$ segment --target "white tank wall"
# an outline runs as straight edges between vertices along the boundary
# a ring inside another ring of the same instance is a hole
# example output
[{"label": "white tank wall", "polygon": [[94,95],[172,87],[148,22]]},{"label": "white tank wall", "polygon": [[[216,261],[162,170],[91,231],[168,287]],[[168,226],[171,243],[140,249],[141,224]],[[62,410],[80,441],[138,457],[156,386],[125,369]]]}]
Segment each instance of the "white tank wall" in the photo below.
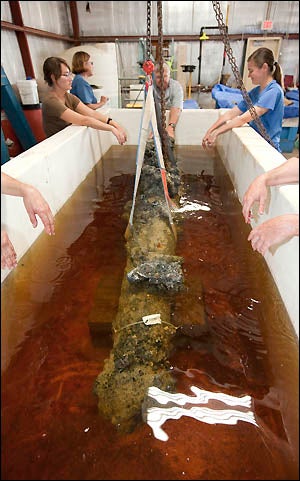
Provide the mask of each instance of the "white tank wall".
[{"label": "white tank wall", "polygon": [[[246,126],[224,134],[222,140],[219,144],[219,152],[235,188],[238,197],[241,202],[245,192],[250,184],[258,175],[275,167],[286,161],[283,155],[278,152],[264,141],[262,137],[249,126]],[[287,242],[281,244],[278,248],[269,250],[265,253],[265,259],[287,309],[298,337],[299,335],[299,237],[295,237]],[[271,187],[270,192],[268,211],[259,217],[257,213],[258,204],[255,205],[253,211],[254,217],[251,221],[252,227],[278,215],[289,213],[299,213],[299,185],[288,185]]]},{"label": "white tank wall", "polygon": [[[101,157],[112,144],[117,144],[116,138],[109,133],[78,126],[71,126],[52,137],[44,141],[9,161],[1,167],[2,171],[21,180],[35,185],[48,201],[53,212],[56,214]],[[218,141],[218,151],[228,171],[240,202],[249,184],[257,175],[282,163],[286,159],[265,142],[252,128],[246,126],[224,134]],[[279,246],[274,253],[267,252],[265,259],[287,309],[296,333],[299,337],[299,237],[295,238]],[[2,195],[2,223],[15,247],[19,261],[43,230],[40,221],[37,228],[33,229],[20,198]],[[188,109],[183,111],[176,129],[176,140],[178,145],[198,145],[207,129],[222,111],[218,110],[201,109],[193,110]],[[259,223],[267,219],[285,213],[299,213],[299,186],[290,186],[272,187],[269,211],[258,219]],[[140,122],[141,110],[135,109],[110,109],[110,116],[121,123],[127,129],[129,145],[137,145]],[[8,270],[1,270],[1,283],[9,273]]]}]

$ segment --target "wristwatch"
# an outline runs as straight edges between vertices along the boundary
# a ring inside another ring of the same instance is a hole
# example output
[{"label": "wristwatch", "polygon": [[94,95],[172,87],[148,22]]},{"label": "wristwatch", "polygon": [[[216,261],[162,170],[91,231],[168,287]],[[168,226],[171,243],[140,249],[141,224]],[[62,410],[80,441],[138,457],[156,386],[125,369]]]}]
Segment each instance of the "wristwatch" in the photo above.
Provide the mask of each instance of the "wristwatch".
[{"label": "wristwatch", "polygon": [[173,129],[174,131],[176,127],[176,124],[174,123],[169,123],[168,125],[172,127]]}]

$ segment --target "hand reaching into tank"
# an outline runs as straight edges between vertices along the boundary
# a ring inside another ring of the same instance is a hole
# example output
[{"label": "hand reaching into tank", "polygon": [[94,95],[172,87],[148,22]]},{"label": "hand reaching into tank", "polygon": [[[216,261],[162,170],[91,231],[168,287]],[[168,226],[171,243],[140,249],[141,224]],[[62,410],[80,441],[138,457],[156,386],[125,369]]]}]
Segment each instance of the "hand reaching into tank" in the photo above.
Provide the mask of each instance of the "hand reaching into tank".
[{"label": "hand reaching into tank", "polygon": [[299,234],[299,214],[284,214],[286,215],[281,215],[266,221],[254,228],[249,234],[248,239],[251,242],[253,250],[259,251],[263,256],[268,248],[276,244],[279,244],[286,241]]},{"label": "hand reaching into tank", "polygon": [[[46,233],[53,236],[55,234],[53,214],[47,202],[39,191],[33,186],[20,181],[2,172],[1,173],[1,193],[3,194],[22,197],[24,205],[34,229],[38,224],[37,216],[39,216],[44,226]],[[5,230],[1,232],[1,268],[11,268],[17,266],[17,256],[14,248]]]},{"label": "hand reaching into tank", "polygon": [[265,210],[265,207],[268,194],[268,186],[273,186],[285,184],[294,184],[299,182],[299,157],[292,157],[280,165],[262,174],[255,178],[248,188],[243,198],[243,207],[242,211],[246,223],[249,223],[251,218],[251,208],[254,202],[259,202],[259,207],[258,212],[261,216]]},{"label": "hand reaching into tank", "polygon": [[202,147],[205,149],[214,147],[217,137],[217,133],[215,132],[207,131],[202,141]]},{"label": "hand reaching into tank", "polygon": [[267,179],[266,174],[262,174],[255,179],[251,184],[247,190],[243,198],[243,207],[242,212],[246,223],[250,223],[250,220],[252,216],[251,209],[252,205],[256,202],[260,203],[259,204],[258,212],[261,216],[265,210],[266,201],[268,196]]},{"label": "hand reaching into tank", "polygon": [[127,134],[124,128],[119,124],[117,124],[117,128],[118,130],[124,138],[124,142],[128,141],[127,140]]},{"label": "hand reaching into tank", "polygon": [[23,202],[31,222],[34,228],[38,226],[38,221],[36,216],[39,216],[44,226],[46,233],[50,235],[55,235],[54,224],[54,219],[52,213],[48,204],[44,198],[38,190],[34,187],[26,183],[23,187]]},{"label": "hand reaching into tank", "polygon": [[17,256],[14,248],[10,240],[6,231],[2,230],[1,231],[1,268],[3,269],[7,268],[10,269],[16,267],[17,263]]},{"label": "hand reaching into tank", "polygon": [[36,216],[39,216],[44,226],[45,230],[50,236],[55,234],[53,214],[47,202],[39,191],[33,185],[22,182],[2,172],[1,175],[1,193],[3,194],[21,197],[23,198],[23,202],[33,227],[36,227],[38,223]]},{"label": "hand reaching into tank", "polygon": [[173,139],[175,139],[175,132],[174,128],[170,125],[168,125],[166,129],[166,131],[170,138],[171,137]]},{"label": "hand reaching into tank", "polygon": [[111,132],[114,134],[117,139],[119,144],[122,145],[126,142],[127,138],[125,131],[123,131],[123,129],[115,127],[113,127]]}]

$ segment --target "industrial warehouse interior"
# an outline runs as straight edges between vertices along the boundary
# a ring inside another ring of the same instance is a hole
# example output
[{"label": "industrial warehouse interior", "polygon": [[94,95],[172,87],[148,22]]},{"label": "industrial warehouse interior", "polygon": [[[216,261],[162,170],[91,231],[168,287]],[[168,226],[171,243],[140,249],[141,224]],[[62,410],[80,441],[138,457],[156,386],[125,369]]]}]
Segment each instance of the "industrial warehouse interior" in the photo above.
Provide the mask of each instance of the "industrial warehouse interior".
[{"label": "industrial warehouse interior", "polygon": [[299,479],[299,1],[1,1],[1,444],[1,477],[6,480],[62,480],[77,479],[134,480]]}]

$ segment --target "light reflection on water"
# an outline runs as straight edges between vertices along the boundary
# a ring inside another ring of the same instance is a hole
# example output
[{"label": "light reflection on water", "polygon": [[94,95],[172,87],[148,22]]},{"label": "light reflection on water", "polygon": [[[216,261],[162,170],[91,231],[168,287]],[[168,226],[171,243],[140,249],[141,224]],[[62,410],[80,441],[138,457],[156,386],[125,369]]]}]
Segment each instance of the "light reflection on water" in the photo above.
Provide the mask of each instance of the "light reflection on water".
[{"label": "light reflection on water", "polygon": [[179,419],[183,416],[188,416],[205,423],[212,424],[222,424],[235,425],[238,421],[242,421],[257,425],[252,409],[247,411],[240,409],[218,409],[216,405],[211,408],[199,407],[180,408],[177,406],[183,406],[187,404],[207,404],[212,400],[216,400],[226,405],[243,408],[251,408],[251,397],[247,395],[241,397],[237,397],[221,393],[211,392],[199,388],[195,386],[190,386],[190,390],[196,395],[191,397],[181,393],[174,394],[163,391],[153,385],[148,390],[148,397],[162,405],[170,404],[172,407],[155,406],[147,409],[146,418],[147,424],[152,428],[154,436],[161,441],[166,441],[170,438],[161,427],[168,419]]},{"label": "light reflection on water", "polygon": [[174,210],[175,213],[194,212],[200,210],[206,211],[210,211],[211,209],[208,204],[208,203],[196,201],[197,200],[192,201],[188,201],[184,196],[180,198],[180,203],[181,207],[178,208]]}]

